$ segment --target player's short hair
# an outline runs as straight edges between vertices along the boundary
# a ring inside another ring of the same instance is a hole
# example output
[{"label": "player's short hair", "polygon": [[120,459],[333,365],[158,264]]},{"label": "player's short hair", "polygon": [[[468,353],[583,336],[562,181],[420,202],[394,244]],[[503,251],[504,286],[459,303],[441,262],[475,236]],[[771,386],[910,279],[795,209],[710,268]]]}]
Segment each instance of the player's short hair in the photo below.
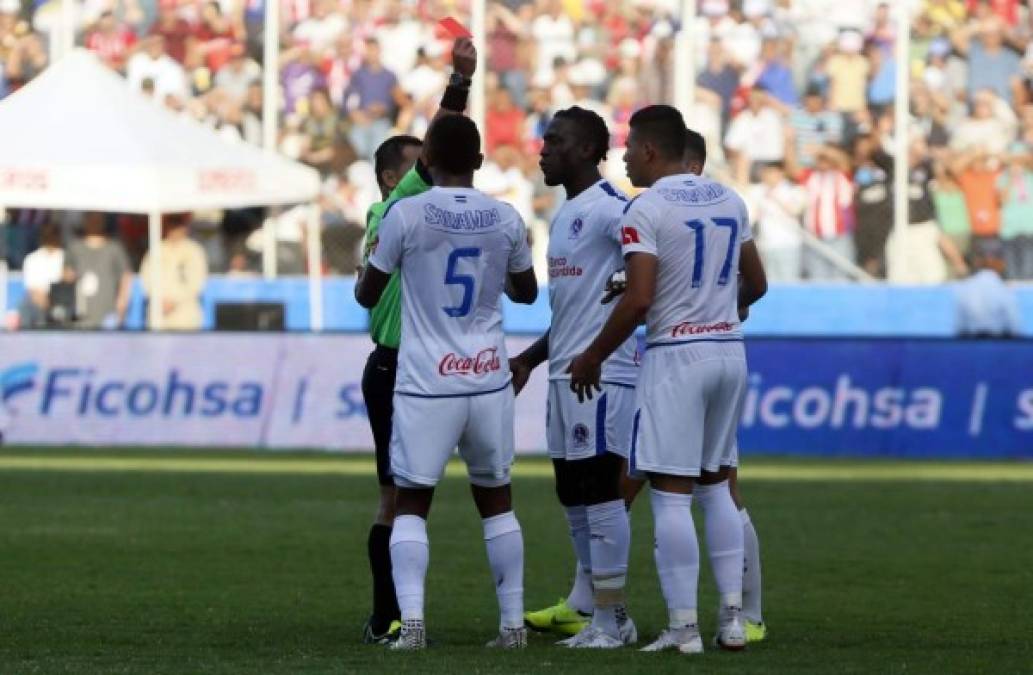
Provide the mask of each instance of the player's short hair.
[{"label": "player's short hair", "polygon": [[388,171],[397,171],[402,164],[404,159],[403,150],[407,147],[421,147],[423,143],[419,138],[409,135],[395,135],[384,141],[376,150],[374,156],[374,170],[378,185],[383,186],[383,172]]},{"label": "player's short hair", "polygon": [[690,128],[686,127],[685,132],[685,157],[687,161],[698,161],[701,165],[705,166],[707,155],[706,145],[704,137],[698,132]]},{"label": "player's short hair", "polygon": [[554,119],[565,119],[571,121],[574,130],[580,141],[590,144],[593,148],[592,161],[597,164],[606,158],[609,150],[610,133],[603,118],[595,112],[575,105],[555,113]]},{"label": "player's short hair", "polygon": [[471,173],[476,170],[480,157],[481,137],[475,123],[467,117],[460,115],[447,115],[435,121],[428,131],[426,139],[428,157],[434,167],[453,175],[463,175]]},{"label": "player's short hair", "polygon": [[653,143],[661,155],[670,160],[682,161],[685,153],[686,139],[686,126],[680,112],[672,106],[661,104],[644,107],[633,114],[628,122],[631,130],[644,139]]}]

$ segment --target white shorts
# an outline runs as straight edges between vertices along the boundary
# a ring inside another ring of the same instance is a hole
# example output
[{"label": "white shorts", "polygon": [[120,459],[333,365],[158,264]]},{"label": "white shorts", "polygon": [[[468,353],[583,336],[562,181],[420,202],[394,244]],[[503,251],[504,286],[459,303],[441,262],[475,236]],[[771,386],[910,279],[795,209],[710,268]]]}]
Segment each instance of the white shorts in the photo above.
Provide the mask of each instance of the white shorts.
[{"label": "white shorts", "polygon": [[603,384],[602,392],[595,392],[592,399],[579,402],[577,396],[570,388],[570,380],[551,380],[549,384],[546,419],[548,454],[553,459],[580,460],[610,452],[627,459],[630,450],[631,430],[636,404],[634,387],[615,384]]},{"label": "white shorts", "polygon": [[699,342],[650,348],[644,357],[637,392],[637,410],[633,425],[633,438],[628,472],[637,478],[651,472],[680,476],[698,477],[702,471],[713,472],[724,466],[738,466],[736,435],[746,383],[747,368],[743,343],[737,342]]},{"label": "white shorts", "polygon": [[510,483],[510,470],[514,457],[514,393],[510,385],[500,391],[472,396],[429,398],[395,394],[393,398],[394,408],[390,448],[391,468],[396,484],[401,487],[433,487],[438,483],[455,448],[466,464],[471,483],[484,487],[498,487]]}]

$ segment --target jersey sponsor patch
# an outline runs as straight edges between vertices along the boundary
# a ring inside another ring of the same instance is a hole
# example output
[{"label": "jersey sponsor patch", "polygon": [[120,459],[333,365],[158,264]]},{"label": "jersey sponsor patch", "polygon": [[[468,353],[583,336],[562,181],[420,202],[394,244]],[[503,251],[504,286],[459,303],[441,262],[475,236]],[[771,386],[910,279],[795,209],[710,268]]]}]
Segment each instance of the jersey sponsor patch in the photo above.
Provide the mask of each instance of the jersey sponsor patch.
[{"label": "jersey sponsor patch", "polygon": [[590,431],[586,425],[582,423],[576,423],[572,430],[572,436],[575,447],[581,448],[588,446],[590,435]]},{"label": "jersey sponsor patch", "polygon": [[496,347],[491,347],[482,350],[473,356],[459,355],[452,352],[445,355],[439,363],[438,371],[441,376],[445,377],[455,375],[459,376],[478,375],[501,370],[501,361]]},{"label": "jersey sponsor patch", "polygon": [[625,245],[636,243],[640,243],[639,235],[637,231],[634,227],[626,226],[621,228],[622,238],[622,243]]},{"label": "jersey sponsor patch", "polygon": [[584,224],[584,220],[581,216],[577,216],[572,222],[570,228],[569,239],[573,240],[578,238],[583,230]]}]

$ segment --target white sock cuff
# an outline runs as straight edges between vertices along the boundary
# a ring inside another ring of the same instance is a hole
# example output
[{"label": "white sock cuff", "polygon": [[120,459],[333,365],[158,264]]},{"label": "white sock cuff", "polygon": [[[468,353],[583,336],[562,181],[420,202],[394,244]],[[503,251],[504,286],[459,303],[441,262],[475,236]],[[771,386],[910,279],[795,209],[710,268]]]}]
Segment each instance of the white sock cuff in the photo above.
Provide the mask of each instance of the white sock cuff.
[{"label": "white sock cuff", "polygon": [[607,519],[611,517],[617,517],[626,518],[626,514],[625,503],[623,499],[612,500],[614,501],[585,506],[588,521]]},{"label": "white sock cuff", "polygon": [[650,488],[651,496],[651,502],[654,508],[659,507],[691,507],[693,494],[686,494],[667,492],[659,490],[654,488]]},{"label": "white sock cuff", "polygon": [[429,544],[426,528],[426,522],[423,518],[413,515],[403,515],[395,517],[390,540],[391,545],[403,542],[412,542],[425,544]]},{"label": "white sock cuff", "polygon": [[697,484],[694,489],[695,494],[699,500],[704,501],[721,492],[729,489],[728,481],[726,480],[717,483],[705,485]]},{"label": "white sock cuff", "polygon": [[742,508],[739,512],[742,524],[745,526],[749,525],[752,522],[746,508]]},{"label": "white sock cuff", "polygon": [[483,519],[484,537],[485,541],[490,541],[501,536],[514,532],[520,532],[521,528],[513,510],[505,513],[488,518]]}]

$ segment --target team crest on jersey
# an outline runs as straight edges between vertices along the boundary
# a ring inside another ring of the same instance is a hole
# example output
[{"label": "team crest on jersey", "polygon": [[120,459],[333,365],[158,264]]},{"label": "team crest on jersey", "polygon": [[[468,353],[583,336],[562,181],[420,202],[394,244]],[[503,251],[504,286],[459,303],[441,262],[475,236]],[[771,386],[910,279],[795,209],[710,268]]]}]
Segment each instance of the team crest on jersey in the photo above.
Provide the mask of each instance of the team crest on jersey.
[{"label": "team crest on jersey", "polygon": [[572,432],[574,444],[577,447],[584,447],[588,445],[590,434],[588,427],[582,423],[578,423],[573,427]]},{"label": "team crest on jersey", "polygon": [[580,235],[584,225],[584,221],[582,217],[578,215],[572,222],[570,228],[569,239],[573,240],[578,238]]}]

